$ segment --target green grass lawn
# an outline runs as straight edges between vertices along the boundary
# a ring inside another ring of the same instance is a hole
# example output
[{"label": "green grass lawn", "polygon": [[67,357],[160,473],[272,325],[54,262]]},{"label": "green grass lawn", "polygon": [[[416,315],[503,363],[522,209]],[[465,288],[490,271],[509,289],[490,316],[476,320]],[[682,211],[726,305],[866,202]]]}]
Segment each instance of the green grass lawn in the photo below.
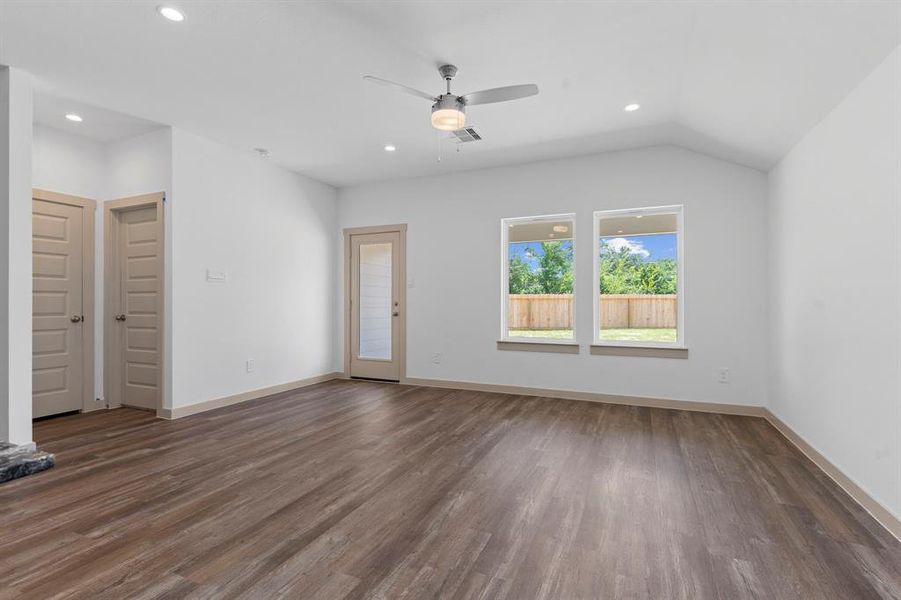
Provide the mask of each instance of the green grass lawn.
[{"label": "green grass lawn", "polygon": [[660,342],[677,342],[677,329],[671,329],[656,328],[652,329],[637,329],[609,329],[601,330],[600,337],[601,341],[637,341]]},{"label": "green grass lawn", "polygon": [[512,337],[540,338],[561,339],[572,339],[573,332],[570,328],[566,330],[509,330],[508,335]]},{"label": "green grass lawn", "polygon": [[[660,342],[674,342],[678,339],[676,329],[606,329],[600,331],[600,340],[605,341],[637,341]],[[508,335],[512,337],[560,339],[572,339],[572,330],[509,330]]]}]

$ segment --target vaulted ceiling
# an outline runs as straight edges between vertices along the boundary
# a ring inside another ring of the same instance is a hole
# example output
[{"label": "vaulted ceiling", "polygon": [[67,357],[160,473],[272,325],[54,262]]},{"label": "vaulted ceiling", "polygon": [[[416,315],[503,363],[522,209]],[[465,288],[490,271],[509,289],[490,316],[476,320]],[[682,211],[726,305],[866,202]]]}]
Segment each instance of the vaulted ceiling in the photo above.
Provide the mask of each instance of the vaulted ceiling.
[{"label": "vaulted ceiling", "polygon": [[[766,171],[901,42],[901,4],[894,2],[357,2],[171,2],[187,16],[183,23],[168,22],[155,11],[160,0],[123,2],[71,1],[0,2],[0,62],[32,72],[39,95],[67,98],[189,130],[239,149],[269,148],[273,162],[332,184],[343,185],[671,142]],[[375,74],[437,94],[443,87],[435,67],[448,61],[460,67],[453,89],[460,93],[509,84],[537,83],[540,95],[515,102],[469,107],[468,120],[485,139],[457,146],[430,128],[428,101],[363,82],[362,74]],[[639,111],[623,112],[624,104],[641,103]],[[398,148],[391,154],[382,149],[389,142]]]}]

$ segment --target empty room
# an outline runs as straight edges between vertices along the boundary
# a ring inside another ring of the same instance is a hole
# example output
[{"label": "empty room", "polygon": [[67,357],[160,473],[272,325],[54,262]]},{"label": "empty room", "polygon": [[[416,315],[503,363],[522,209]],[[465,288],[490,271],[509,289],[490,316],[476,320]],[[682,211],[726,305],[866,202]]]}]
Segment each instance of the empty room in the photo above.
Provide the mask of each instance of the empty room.
[{"label": "empty room", "polygon": [[897,0],[546,1],[0,0],[0,599],[346,599],[901,600],[901,3]]}]

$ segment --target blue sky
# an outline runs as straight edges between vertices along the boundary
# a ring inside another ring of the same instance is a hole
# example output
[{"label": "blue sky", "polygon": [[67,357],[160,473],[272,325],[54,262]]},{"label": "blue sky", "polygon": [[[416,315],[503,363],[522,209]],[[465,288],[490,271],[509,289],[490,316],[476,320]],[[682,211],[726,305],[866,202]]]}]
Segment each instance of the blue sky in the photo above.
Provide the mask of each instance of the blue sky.
[{"label": "blue sky", "polygon": [[601,242],[617,249],[624,247],[629,248],[632,252],[640,255],[646,260],[652,261],[662,259],[675,259],[677,252],[677,241],[676,234],[661,234],[630,236],[618,236],[602,237]]},{"label": "blue sky", "polygon": [[[540,242],[519,242],[519,243],[509,243],[509,258],[513,258],[514,256],[518,256],[532,268],[537,267],[537,257],[541,256],[543,252]],[[562,241],[563,247],[571,247],[571,241],[567,240]],[[530,249],[533,252],[535,257],[530,259],[528,255]]]},{"label": "blue sky", "polygon": [[[653,235],[601,237],[601,241],[615,248],[627,247],[634,253],[641,255],[644,259],[650,261],[668,258],[676,258],[677,243],[675,234],[657,234]],[[537,266],[537,259],[529,259],[526,251],[531,250],[537,258],[543,253],[540,242],[509,243],[509,257],[518,256],[533,268]],[[569,240],[563,242],[567,247],[571,244]]]}]

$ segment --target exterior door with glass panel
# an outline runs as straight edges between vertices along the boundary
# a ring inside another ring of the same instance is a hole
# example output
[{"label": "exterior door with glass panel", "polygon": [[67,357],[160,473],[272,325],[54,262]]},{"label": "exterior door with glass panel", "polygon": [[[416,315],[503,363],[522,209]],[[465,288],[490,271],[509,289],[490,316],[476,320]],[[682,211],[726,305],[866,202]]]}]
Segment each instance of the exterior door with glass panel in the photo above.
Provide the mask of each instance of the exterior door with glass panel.
[{"label": "exterior door with glass panel", "polygon": [[351,331],[350,376],[355,377],[395,381],[400,380],[401,339],[403,323],[401,300],[401,271],[400,232],[387,232],[355,235],[350,236],[351,261],[350,296],[350,327]]}]

